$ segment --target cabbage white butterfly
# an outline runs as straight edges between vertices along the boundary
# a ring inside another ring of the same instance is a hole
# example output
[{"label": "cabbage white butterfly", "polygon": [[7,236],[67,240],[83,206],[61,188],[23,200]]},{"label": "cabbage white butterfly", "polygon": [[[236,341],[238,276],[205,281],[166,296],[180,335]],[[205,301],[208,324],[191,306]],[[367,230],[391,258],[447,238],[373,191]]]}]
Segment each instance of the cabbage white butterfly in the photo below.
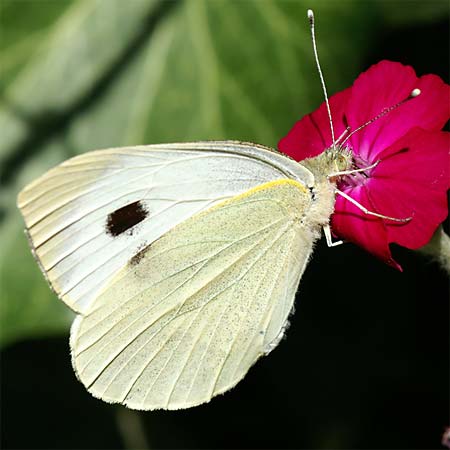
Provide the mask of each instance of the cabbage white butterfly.
[{"label": "cabbage white butterfly", "polygon": [[[52,289],[77,315],[72,327],[70,342],[74,369],[79,379],[93,395],[109,402],[119,402],[136,409],[177,409],[198,405],[233,387],[260,356],[269,353],[282,338],[298,284],[322,225],[327,224],[333,208],[334,194],[332,185],[325,176],[318,176],[305,167],[273,150],[258,145],[231,141],[140,146],[90,152],[66,161],[27,186],[19,195],[18,204],[24,217],[32,250]],[[318,158],[334,166],[336,159],[327,153]]]},{"label": "cabbage white butterfly", "polygon": [[273,150],[259,145],[234,141],[211,141],[116,148],[90,152],[64,162],[24,188],[18,197],[18,205],[24,217],[32,251],[53,290],[77,315],[72,327],[70,341],[73,365],[78,378],[94,396],[109,402],[118,402],[135,409],[181,409],[201,404],[236,385],[260,356],[270,353],[282,339],[298,285],[314,244],[324,226],[328,244],[332,245],[328,222],[333,209],[335,192],[334,176],[350,172],[351,155],[336,145],[302,165]]}]

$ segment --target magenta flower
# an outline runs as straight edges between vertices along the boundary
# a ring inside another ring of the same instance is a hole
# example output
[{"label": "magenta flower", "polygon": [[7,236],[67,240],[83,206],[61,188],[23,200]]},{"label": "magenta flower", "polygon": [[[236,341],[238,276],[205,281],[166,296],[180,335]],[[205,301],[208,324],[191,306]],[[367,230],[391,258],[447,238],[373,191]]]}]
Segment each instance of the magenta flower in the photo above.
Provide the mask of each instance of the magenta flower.
[{"label": "magenta flower", "polygon": [[[341,177],[336,186],[371,211],[387,216],[398,218],[412,218],[407,222],[397,222],[366,215],[343,197],[336,197],[335,211],[331,219],[331,227],[336,236],[355,243],[389,264],[401,270],[400,266],[392,257],[388,244],[395,243],[411,249],[418,249],[427,243],[440,223],[446,218],[448,211],[446,193],[450,186],[450,133],[440,131],[450,117],[450,86],[434,75],[426,75],[418,78],[412,68],[395,62],[381,61],[359,76],[351,87],[332,96],[330,102],[336,136],[340,136],[348,126],[353,130],[380,114],[383,110],[407,98],[414,89],[420,89],[421,93],[351,136],[344,144],[352,151],[354,168],[364,168],[379,162],[371,170]],[[325,103],[314,112],[302,118],[278,144],[279,149],[297,161],[316,156],[332,145],[332,141]]]}]

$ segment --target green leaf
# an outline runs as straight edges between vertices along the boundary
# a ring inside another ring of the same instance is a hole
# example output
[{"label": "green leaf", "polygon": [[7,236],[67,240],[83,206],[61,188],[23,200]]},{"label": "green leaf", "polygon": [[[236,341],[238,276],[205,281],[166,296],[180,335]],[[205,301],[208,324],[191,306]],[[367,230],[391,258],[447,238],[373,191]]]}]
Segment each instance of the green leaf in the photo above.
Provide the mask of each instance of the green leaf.
[{"label": "green leaf", "polygon": [[[33,2],[21,0],[1,0],[0,5],[1,37],[0,42],[0,51],[1,71],[0,90],[4,91],[6,87],[14,78],[14,77],[32,56],[41,43],[48,35],[49,30],[69,6],[72,0],[62,0],[56,1],[50,0],[42,0],[38,2]],[[26,7],[26,13],[23,13],[23,7]]]},{"label": "green leaf", "polygon": [[438,20],[448,20],[449,14],[449,2],[446,0],[430,0],[426,1],[410,0],[395,1],[389,0],[384,0],[380,2],[381,10],[387,23],[394,26],[409,25],[418,23],[422,23],[432,22]]},{"label": "green leaf", "polygon": [[[72,315],[48,288],[28,249],[21,219],[15,205],[15,197],[23,186],[52,166],[73,155],[97,148],[138,144],[208,139],[239,139],[274,146],[300,116],[316,108],[323,98],[312,52],[306,11],[311,1],[250,0],[246,1],[220,0],[153,1],[87,0],[26,2],[31,6],[27,14],[18,14],[22,2],[10,1],[2,4],[2,23],[9,23],[0,51],[0,63],[6,66],[0,109],[0,169],[4,187],[1,195],[0,262],[2,285],[1,328],[3,342],[67,330]],[[320,0],[314,2],[317,22],[318,46],[330,94],[348,86],[365,66],[365,57],[376,39],[385,9],[377,2],[346,1],[344,7],[340,2]]]}]

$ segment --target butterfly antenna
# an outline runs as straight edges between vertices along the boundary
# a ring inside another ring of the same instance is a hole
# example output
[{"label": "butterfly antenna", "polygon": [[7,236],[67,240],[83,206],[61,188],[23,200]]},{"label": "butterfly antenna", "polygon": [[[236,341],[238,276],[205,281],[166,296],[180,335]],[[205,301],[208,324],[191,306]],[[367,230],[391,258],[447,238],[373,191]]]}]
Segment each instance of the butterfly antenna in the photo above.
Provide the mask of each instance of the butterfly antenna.
[{"label": "butterfly antenna", "polygon": [[[399,102],[389,107],[385,108],[377,115],[363,124],[359,126],[349,134],[348,134],[344,140],[340,145],[344,146],[345,144],[353,135],[369,125],[370,125],[381,118],[385,116],[399,107],[408,101],[420,95],[421,94],[421,90],[415,87],[408,96]],[[348,127],[347,131],[350,129]],[[338,141],[341,139],[339,137]]]},{"label": "butterfly antenna", "polygon": [[315,60],[319,75],[324,95],[328,114],[330,124],[330,128],[332,140],[332,145],[335,146],[335,139],[334,130],[331,112],[328,97],[327,91],[324,79],[319,60],[317,48],[316,44],[315,31],[315,26],[314,13],[310,8],[307,12],[308,19],[309,19],[313,49]]}]

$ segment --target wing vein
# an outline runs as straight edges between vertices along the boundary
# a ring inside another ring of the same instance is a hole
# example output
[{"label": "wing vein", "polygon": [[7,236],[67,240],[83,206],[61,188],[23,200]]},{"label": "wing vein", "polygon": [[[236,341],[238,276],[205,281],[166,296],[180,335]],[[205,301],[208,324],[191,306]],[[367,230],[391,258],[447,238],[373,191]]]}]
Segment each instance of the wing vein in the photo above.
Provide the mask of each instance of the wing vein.
[{"label": "wing vein", "polygon": [[[121,353],[135,341],[139,337],[145,333],[149,328],[161,318],[161,317],[151,323],[146,325],[142,330],[116,352],[109,360],[90,385],[91,386]],[[222,274],[222,273],[216,275],[204,285],[195,292],[183,300],[176,311],[168,322],[164,324],[164,327],[168,325],[174,319],[189,312],[195,311],[195,309],[202,308],[214,298],[219,295],[225,290],[229,288],[229,285],[211,299],[210,299],[201,306],[184,312],[179,315],[177,315],[187,300],[188,300],[205,288],[205,286],[212,283],[216,278]],[[259,241],[251,247],[246,253],[235,260],[224,269],[224,271],[230,268],[255,248],[262,241]],[[183,285],[191,280],[202,268],[202,266],[194,275],[180,285],[175,288],[158,303],[160,303],[172,293],[179,289]],[[97,343],[119,323],[120,321],[114,324],[112,328],[105,333],[93,343],[91,343],[89,347],[91,347]],[[91,358],[80,371],[81,372],[85,371],[95,357],[95,354]],[[174,306],[161,316],[164,317],[172,313],[175,308]],[[144,314],[148,314],[152,308],[141,314],[139,318],[134,321],[139,320]],[[222,249],[212,257],[216,257],[228,247]],[[104,344],[100,350],[106,347],[113,340],[111,340]],[[150,340],[163,329],[163,325],[150,339]],[[125,332],[126,330],[131,324],[121,331],[119,335]],[[79,356],[86,348],[76,354]],[[211,257],[205,261],[205,263],[211,260]],[[138,350],[139,352],[147,342]],[[283,219],[279,219],[277,223]]]},{"label": "wing vein", "polygon": [[[230,378],[234,379],[236,378],[236,374],[239,369],[242,362],[242,361],[248,352],[249,349],[254,339],[254,337],[248,344],[246,349],[245,352],[242,352],[242,355],[239,361],[236,365],[236,367],[232,377]],[[284,268],[284,267],[289,259],[287,257],[284,263],[284,264],[278,273],[277,277],[272,285],[271,294],[272,295],[274,291],[280,276]],[[264,318],[260,321],[260,325],[263,321],[267,316],[267,314],[263,314],[262,318]],[[270,302],[268,302],[268,307],[271,307]],[[276,305],[272,305],[272,310],[275,306]],[[287,254],[291,254],[290,250]],[[292,243],[290,248],[291,250],[292,248]],[[257,327],[260,328],[262,327]]]},{"label": "wing vein", "polygon": [[[249,272],[260,260],[282,237],[286,233],[288,229],[290,224],[288,223],[277,235],[269,247],[264,249],[264,250],[249,267],[232,285],[233,286],[238,282],[242,280]],[[200,368],[204,361],[205,356],[208,350],[222,320],[225,310],[221,316],[214,330],[198,365],[197,364],[197,369],[192,381],[191,385],[186,398],[189,398],[196,379],[198,375]],[[228,311],[229,306],[225,309]]]}]

